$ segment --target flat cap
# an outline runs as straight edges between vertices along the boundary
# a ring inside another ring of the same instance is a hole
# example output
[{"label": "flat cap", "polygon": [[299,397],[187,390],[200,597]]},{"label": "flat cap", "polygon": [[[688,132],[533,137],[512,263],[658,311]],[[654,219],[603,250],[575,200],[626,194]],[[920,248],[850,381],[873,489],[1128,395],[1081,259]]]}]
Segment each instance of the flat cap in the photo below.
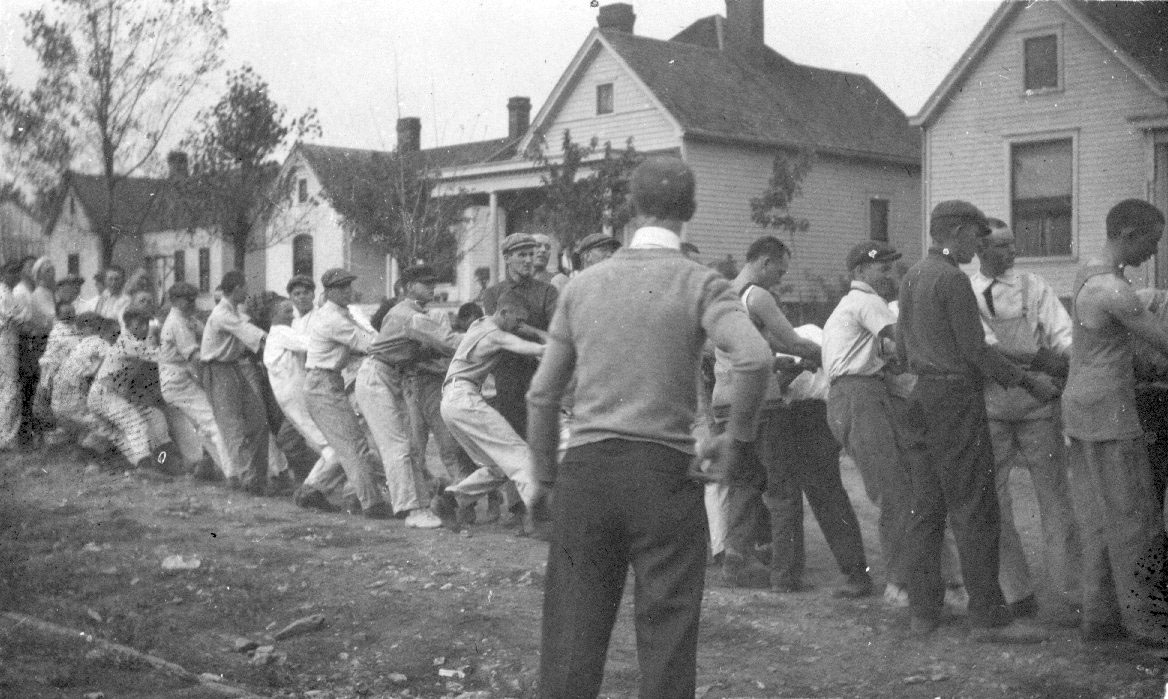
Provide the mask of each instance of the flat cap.
[{"label": "flat cap", "polygon": [[533,249],[539,246],[538,241],[530,235],[521,233],[508,235],[504,240],[502,246],[502,253],[506,255],[516,251],[527,249]]},{"label": "flat cap", "polygon": [[186,282],[177,282],[168,289],[167,295],[171,299],[184,298],[191,299],[195,299],[199,296],[199,291],[193,284]]},{"label": "flat cap", "polygon": [[80,275],[74,274],[69,274],[56,282],[57,286],[64,286],[73,285],[80,286],[84,284],[84,280]]},{"label": "flat cap", "polygon": [[583,238],[577,242],[576,248],[576,252],[581,254],[595,248],[604,247],[610,247],[615,250],[622,246],[621,242],[614,237],[603,233],[593,233]]},{"label": "flat cap", "polygon": [[296,274],[290,278],[286,286],[286,290],[289,294],[294,288],[302,286],[315,291],[316,285],[311,276],[304,274]]},{"label": "flat cap", "polygon": [[894,261],[901,258],[902,254],[886,242],[880,241],[865,241],[853,247],[848,253],[846,259],[846,266],[849,272],[862,264]]},{"label": "flat cap", "polygon": [[415,265],[404,270],[401,275],[402,284],[410,284],[419,282],[431,284],[437,282],[437,275],[434,269],[427,265]]},{"label": "flat cap", "polygon": [[987,218],[982,211],[972,204],[961,200],[947,200],[936,204],[931,213],[931,219],[946,218],[960,219],[975,223],[981,227],[982,235],[987,235],[990,231]]},{"label": "flat cap", "polygon": [[323,273],[321,277],[321,285],[326,288],[331,288],[344,286],[352,283],[358,277],[343,268],[331,268]]}]

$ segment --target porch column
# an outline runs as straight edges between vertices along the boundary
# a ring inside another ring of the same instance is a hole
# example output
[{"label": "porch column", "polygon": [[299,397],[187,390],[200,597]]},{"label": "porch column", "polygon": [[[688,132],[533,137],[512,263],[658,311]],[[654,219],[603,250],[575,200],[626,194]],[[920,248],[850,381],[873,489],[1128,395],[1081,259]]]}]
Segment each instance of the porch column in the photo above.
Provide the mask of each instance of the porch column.
[{"label": "porch column", "polygon": [[491,267],[492,273],[491,284],[496,283],[502,279],[501,274],[501,256],[500,252],[501,246],[501,239],[498,222],[498,212],[499,204],[497,191],[491,191],[489,194],[489,225],[492,248],[492,260]]}]

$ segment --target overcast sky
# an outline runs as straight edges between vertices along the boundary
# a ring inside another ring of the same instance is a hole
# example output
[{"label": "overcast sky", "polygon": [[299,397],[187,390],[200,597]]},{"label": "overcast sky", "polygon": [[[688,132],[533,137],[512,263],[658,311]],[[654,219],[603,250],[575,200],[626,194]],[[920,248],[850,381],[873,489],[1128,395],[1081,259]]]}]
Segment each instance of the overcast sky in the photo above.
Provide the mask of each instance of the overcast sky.
[{"label": "overcast sky", "polygon": [[[423,148],[507,135],[507,99],[512,96],[530,96],[535,114],[594,24],[597,11],[588,0],[447,0],[438,3],[413,0],[235,0],[226,20],[229,33],[225,69],[250,64],[271,84],[272,96],[293,114],[316,106],[323,128],[322,144],[391,150],[396,142],[395,125],[399,116],[421,117]],[[788,58],[804,64],[866,74],[910,116],[917,112],[999,4],[988,0],[769,0],[765,7],[767,44]],[[702,16],[726,13],[724,0],[658,0],[634,3],[637,34],[666,40]],[[18,13],[41,6],[40,0],[0,0],[0,64],[28,86],[35,77],[35,62],[23,43],[24,29]],[[196,97],[191,109],[213,103],[224,87],[221,80]]]}]

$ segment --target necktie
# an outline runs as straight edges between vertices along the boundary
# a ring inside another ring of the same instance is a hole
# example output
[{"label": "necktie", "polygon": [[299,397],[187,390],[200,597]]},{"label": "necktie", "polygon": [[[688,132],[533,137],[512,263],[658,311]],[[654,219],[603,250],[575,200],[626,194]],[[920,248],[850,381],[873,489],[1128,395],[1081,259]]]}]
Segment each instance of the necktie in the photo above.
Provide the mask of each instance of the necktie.
[{"label": "necktie", "polygon": [[986,302],[987,307],[991,316],[996,316],[996,312],[994,306],[993,296],[992,292],[993,286],[999,281],[996,279],[992,279],[990,283],[983,292],[983,296]]}]

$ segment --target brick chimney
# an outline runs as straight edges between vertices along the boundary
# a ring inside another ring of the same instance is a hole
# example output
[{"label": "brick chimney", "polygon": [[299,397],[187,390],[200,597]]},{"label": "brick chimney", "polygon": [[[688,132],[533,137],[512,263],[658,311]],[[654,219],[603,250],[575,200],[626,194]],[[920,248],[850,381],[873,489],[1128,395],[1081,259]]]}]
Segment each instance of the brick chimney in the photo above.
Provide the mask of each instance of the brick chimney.
[{"label": "brick chimney", "polygon": [[524,96],[510,97],[507,104],[509,115],[508,137],[511,139],[517,139],[523,136],[529,127],[530,121],[530,117],[531,103],[529,98]]},{"label": "brick chimney", "polygon": [[766,49],[765,45],[763,0],[726,0],[726,21],[724,27],[725,49],[734,53],[747,62],[756,65],[762,65],[765,61]]},{"label": "brick chimney", "polygon": [[599,8],[597,22],[600,29],[608,29],[631,34],[634,33],[634,25],[636,18],[632,5],[627,3],[612,3]]},{"label": "brick chimney", "polygon": [[420,136],[421,122],[419,118],[415,117],[404,117],[397,120],[397,152],[400,154],[412,153],[420,151]]},{"label": "brick chimney", "polygon": [[186,179],[189,175],[189,162],[187,153],[175,150],[168,153],[167,158],[169,178],[175,180]]}]

